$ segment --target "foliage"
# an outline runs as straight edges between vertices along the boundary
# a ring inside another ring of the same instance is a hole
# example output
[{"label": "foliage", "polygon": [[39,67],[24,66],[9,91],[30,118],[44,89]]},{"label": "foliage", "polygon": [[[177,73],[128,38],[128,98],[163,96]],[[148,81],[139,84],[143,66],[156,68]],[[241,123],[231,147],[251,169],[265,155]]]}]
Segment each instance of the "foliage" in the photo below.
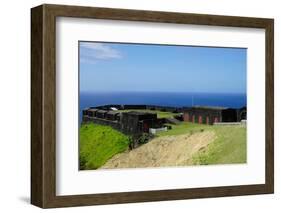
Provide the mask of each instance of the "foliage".
[{"label": "foliage", "polygon": [[138,143],[140,144],[144,144],[148,142],[150,139],[151,138],[149,134],[148,133],[145,133],[141,134],[141,135],[138,139]]}]

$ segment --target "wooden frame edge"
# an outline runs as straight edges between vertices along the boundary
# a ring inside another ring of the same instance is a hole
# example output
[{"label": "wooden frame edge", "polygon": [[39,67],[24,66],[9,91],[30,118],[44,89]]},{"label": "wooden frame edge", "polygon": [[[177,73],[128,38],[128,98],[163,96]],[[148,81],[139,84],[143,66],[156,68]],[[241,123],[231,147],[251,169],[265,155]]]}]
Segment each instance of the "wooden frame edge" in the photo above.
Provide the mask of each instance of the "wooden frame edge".
[{"label": "wooden frame edge", "polygon": [[[46,4],[31,9],[31,116],[31,204],[43,208],[108,204],[172,200],[228,196],[263,194],[274,193],[274,99],[274,19],[225,16],[165,12],[104,8],[83,7],[60,5],[52,5]],[[95,18],[116,20],[143,21],[165,23],[191,24],[221,26],[264,28],[266,31],[266,145],[266,183],[258,185],[229,186],[187,189],[177,189],[152,191],[130,192],[100,194],[82,195],[56,196],[55,145],[55,108],[56,110],[55,95],[56,82],[55,73],[55,23],[58,16],[82,18]]]},{"label": "wooden frame edge", "polygon": [[266,155],[266,184],[268,188],[268,192],[274,193],[274,20],[272,19],[268,21],[268,22],[265,28],[266,50],[265,49],[266,54],[265,59],[266,65],[265,69],[266,81],[266,113],[265,122],[266,134],[265,138],[266,144],[266,151],[265,149]]},{"label": "wooden frame edge", "polygon": [[43,207],[43,177],[43,172],[42,164],[43,154],[42,143],[43,145],[42,136],[42,88],[42,72],[43,54],[42,56],[43,48],[43,9],[42,5],[32,9],[31,12],[31,203],[37,206]]}]

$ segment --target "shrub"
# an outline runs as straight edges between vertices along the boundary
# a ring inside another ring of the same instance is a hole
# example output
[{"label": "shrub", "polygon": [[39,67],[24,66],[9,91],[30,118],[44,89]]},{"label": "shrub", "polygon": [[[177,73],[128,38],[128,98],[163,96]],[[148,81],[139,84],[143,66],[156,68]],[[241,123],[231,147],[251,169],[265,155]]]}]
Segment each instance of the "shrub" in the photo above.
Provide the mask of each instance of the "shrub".
[{"label": "shrub", "polygon": [[138,139],[138,144],[144,144],[148,142],[151,137],[150,138],[150,134],[146,133],[142,133],[140,137]]}]

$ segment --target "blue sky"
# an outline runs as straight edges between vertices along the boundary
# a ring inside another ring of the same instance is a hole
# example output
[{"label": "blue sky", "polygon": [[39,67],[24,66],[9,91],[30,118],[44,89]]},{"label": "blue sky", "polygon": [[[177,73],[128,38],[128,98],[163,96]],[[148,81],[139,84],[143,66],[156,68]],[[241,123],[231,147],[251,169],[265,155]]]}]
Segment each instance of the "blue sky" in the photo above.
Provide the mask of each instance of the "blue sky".
[{"label": "blue sky", "polygon": [[80,54],[80,92],[113,92],[128,91],[132,92],[136,91],[143,92],[191,92],[224,93],[246,93],[246,57],[247,50],[242,48],[217,48],[203,47],[181,46],[155,45],[130,44],[108,43],[83,42],[79,42]]}]

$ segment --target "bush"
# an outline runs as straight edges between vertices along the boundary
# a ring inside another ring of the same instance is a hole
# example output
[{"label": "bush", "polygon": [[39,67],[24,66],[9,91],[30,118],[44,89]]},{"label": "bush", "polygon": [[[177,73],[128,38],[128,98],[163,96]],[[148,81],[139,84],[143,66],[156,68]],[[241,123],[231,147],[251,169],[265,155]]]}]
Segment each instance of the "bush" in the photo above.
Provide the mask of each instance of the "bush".
[{"label": "bush", "polygon": [[138,144],[144,144],[148,142],[150,138],[150,134],[146,133],[142,133],[140,137],[138,139]]}]

